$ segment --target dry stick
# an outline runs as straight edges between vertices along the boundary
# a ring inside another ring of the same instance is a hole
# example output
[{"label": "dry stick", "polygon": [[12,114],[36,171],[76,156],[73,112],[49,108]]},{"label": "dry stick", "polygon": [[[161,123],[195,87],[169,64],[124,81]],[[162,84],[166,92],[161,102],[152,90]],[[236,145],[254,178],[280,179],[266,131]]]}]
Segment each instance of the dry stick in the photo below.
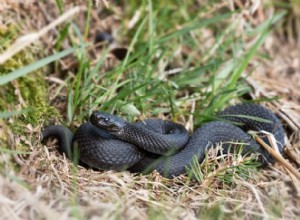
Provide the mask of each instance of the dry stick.
[{"label": "dry stick", "polygon": [[28,34],[17,39],[14,44],[9,47],[1,56],[0,54],[0,64],[2,64],[23,49],[39,39],[40,37],[44,35],[50,30],[63,22],[73,16],[81,10],[79,6],[78,6],[71,9],[59,17],[47,26],[40,30],[39,32]]},{"label": "dry stick", "polygon": [[300,180],[300,174],[297,169],[296,169],[286,160],[283,157],[267,144],[259,137],[256,135],[255,134],[255,138],[258,143],[266,150],[278,161],[287,169],[299,180]]},{"label": "dry stick", "polygon": [[[278,109],[280,110],[277,113],[284,122],[295,132],[297,132],[300,128],[300,124],[295,121],[288,113],[283,110],[280,104],[280,103],[274,101],[270,102],[270,103]],[[253,80],[249,78],[246,78],[246,81],[254,90],[255,91],[254,98],[259,96],[260,93],[263,97],[269,98],[266,91],[262,88]],[[286,155],[292,160],[298,164],[299,164],[299,160],[298,159],[289,149],[289,147],[286,147],[285,150]],[[244,75],[243,73],[243,77],[246,77],[245,73]]]}]

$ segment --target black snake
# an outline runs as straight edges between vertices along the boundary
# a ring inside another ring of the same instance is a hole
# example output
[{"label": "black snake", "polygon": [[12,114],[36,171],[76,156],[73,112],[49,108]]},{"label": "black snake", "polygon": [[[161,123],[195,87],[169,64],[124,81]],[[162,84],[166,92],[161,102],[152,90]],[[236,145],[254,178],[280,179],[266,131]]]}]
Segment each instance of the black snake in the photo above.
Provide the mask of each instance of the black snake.
[{"label": "black snake", "polygon": [[[169,121],[157,119],[149,119],[135,123],[131,123],[117,116],[106,113],[96,111],[91,114],[90,121],[82,124],[73,135],[69,129],[61,125],[51,125],[45,128],[42,132],[42,138],[55,137],[59,140],[60,150],[70,158],[74,158],[74,148],[78,149],[78,157],[81,162],[91,167],[103,170],[111,169],[116,170],[123,170],[127,169],[133,172],[141,172],[148,173],[155,169],[161,174],[166,177],[177,176],[186,172],[186,168],[191,166],[194,157],[200,162],[204,159],[205,151],[219,143],[223,143],[222,147],[225,152],[234,150],[234,143],[243,143],[242,155],[251,152],[256,152],[260,153],[259,160],[264,164],[273,163],[274,159],[246,132],[250,130],[257,131],[263,130],[273,134],[276,140],[280,153],[283,153],[284,141],[284,130],[278,118],[268,109],[259,105],[247,103],[229,107],[217,115],[223,120],[205,123],[195,130],[191,137],[182,125]],[[264,141],[269,143],[267,138],[263,137]]]}]

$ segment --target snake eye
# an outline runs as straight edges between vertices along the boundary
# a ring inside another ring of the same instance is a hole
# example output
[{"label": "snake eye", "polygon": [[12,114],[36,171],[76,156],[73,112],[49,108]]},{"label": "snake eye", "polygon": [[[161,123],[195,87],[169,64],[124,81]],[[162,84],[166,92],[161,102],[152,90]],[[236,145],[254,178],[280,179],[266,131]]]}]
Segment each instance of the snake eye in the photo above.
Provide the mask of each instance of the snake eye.
[{"label": "snake eye", "polygon": [[107,117],[103,117],[101,120],[105,122],[109,122],[111,120]]}]

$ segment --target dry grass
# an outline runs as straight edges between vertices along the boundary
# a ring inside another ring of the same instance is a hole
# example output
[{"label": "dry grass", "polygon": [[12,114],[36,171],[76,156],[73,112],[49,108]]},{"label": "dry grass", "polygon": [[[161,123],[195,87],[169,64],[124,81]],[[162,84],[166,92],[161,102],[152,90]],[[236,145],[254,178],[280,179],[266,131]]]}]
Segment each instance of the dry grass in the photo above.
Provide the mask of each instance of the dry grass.
[{"label": "dry grass", "polygon": [[[297,219],[300,214],[299,210],[300,204],[299,180],[294,178],[278,163],[266,169],[261,169],[257,172],[250,172],[251,178],[244,179],[234,174],[233,184],[225,184],[216,177],[204,172],[205,179],[202,183],[191,181],[184,175],[171,180],[164,179],[156,173],[146,176],[139,175],[135,176],[127,172],[116,172],[112,171],[102,172],[90,170],[81,167],[77,169],[68,160],[57,153],[54,147],[47,147],[40,143],[39,136],[41,127],[26,127],[27,137],[12,134],[3,121],[0,125],[0,134],[5,131],[5,135],[13,150],[18,143],[25,143],[31,151],[29,155],[16,154],[0,151],[0,205],[1,219],[151,219],[239,219]],[[267,105],[278,113],[285,126],[287,133],[287,148],[285,157],[299,172],[300,142],[300,45],[300,40],[287,40],[286,35],[279,32],[273,32],[267,39],[260,51],[272,55],[268,62],[255,59],[249,64],[249,69],[255,69],[247,82],[253,87],[252,98],[268,98],[279,95],[281,99],[270,101]],[[21,34],[27,34],[42,29],[59,15],[54,6],[54,1],[50,1],[46,4],[36,3],[34,7],[30,4],[21,5],[13,1],[1,1],[0,6],[0,13],[5,13],[7,17],[0,17],[0,26],[5,28],[8,24],[22,22]],[[96,12],[92,13],[92,26],[102,29],[119,27],[122,10],[113,5],[115,13],[102,20],[96,16]],[[253,4],[260,1],[254,1],[251,9],[256,11],[256,16],[243,12],[244,22],[250,22],[254,25],[263,21],[271,9],[265,10],[261,4]],[[41,38],[42,45],[47,45],[46,52],[50,53],[54,50],[52,46],[58,34],[58,29],[52,29],[50,34]],[[60,85],[65,83],[61,78],[63,74],[57,73],[46,78],[50,81],[50,91],[57,91]],[[232,157],[228,159],[209,159],[208,164],[216,164],[219,169],[232,166],[237,161]],[[61,72],[75,68],[71,58],[60,60]],[[66,102],[55,98],[53,103],[64,115],[66,110]],[[117,61],[112,55],[106,62],[105,68],[110,69]],[[90,52],[95,59],[100,55],[92,47]],[[78,17],[79,26],[84,24],[81,19],[85,13],[81,13]],[[63,42],[63,47],[69,47],[69,42]],[[100,3],[99,12],[106,6]],[[97,28],[91,28],[90,33],[94,34]],[[28,11],[35,15],[27,18]],[[71,8],[74,6],[74,2],[66,5]],[[242,6],[244,1],[235,1]],[[83,5],[82,1],[75,1],[79,4]],[[66,97],[63,91],[60,97]],[[49,145],[54,146],[55,142]]]},{"label": "dry grass", "polygon": [[[202,184],[193,181],[189,181],[184,176],[171,180],[163,179],[155,173],[148,176],[134,176],[127,172],[99,172],[80,168],[76,171],[73,166],[54,151],[46,148],[41,148],[31,154],[29,158],[21,159],[22,168],[18,174],[12,172],[10,168],[6,169],[7,177],[1,179],[1,197],[0,201],[3,217],[8,218],[12,217],[26,219],[37,218],[41,219],[45,218],[50,219],[56,218],[67,219],[71,216],[78,218],[125,219],[143,219],[147,217],[157,219],[158,216],[164,218],[196,219],[202,216],[213,217],[212,213],[220,217],[225,215],[232,218],[236,218],[241,215],[247,218],[254,216],[265,218],[270,217],[270,207],[278,208],[278,204],[282,209],[280,215],[286,218],[295,218],[297,198],[290,196],[290,187],[286,183],[290,181],[289,176],[279,167],[275,167],[269,170],[264,170],[262,174],[252,175],[250,180],[246,181],[237,177],[232,186],[224,184],[215,177],[211,179],[209,173]],[[218,165],[222,168],[228,165],[228,158],[222,163]],[[18,176],[19,180],[8,178]],[[215,159],[212,163],[220,161]]]}]

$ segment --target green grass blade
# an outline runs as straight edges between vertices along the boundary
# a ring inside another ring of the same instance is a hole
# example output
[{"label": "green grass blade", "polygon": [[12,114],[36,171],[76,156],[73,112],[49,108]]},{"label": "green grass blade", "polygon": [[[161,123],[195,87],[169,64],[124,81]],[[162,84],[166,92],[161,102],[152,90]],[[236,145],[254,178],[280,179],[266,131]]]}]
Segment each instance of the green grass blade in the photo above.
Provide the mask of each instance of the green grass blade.
[{"label": "green grass blade", "polygon": [[23,110],[19,111],[13,111],[7,112],[9,111],[0,112],[0,118],[10,118],[10,117],[18,115],[23,113],[27,111],[26,110]]},{"label": "green grass blade", "polygon": [[4,148],[0,148],[0,152],[3,153],[5,153],[13,155],[23,154],[26,155],[27,154],[28,155],[32,153],[31,151],[28,152],[24,151],[20,151],[12,150]]},{"label": "green grass blade", "polygon": [[91,0],[88,0],[88,4],[87,15],[85,24],[84,37],[86,39],[87,39],[90,27],[89,26],[91,18],[91,14],[92,2]]},{"label": "green grass blade", "polygon": [[64,12],[63,11],[63,4],[62,0],[56,0],[56,4],[58,8],[60,13]]},{"label": "green grass blade", "polygon": [[163,43],[168,41],[174,38],[178,38],[178,37],[188,33],[193,30],[197,29],[201,29],[203,27],[217,23],[227,18],[233,14],[231,13],[227,13],[225,14],[219,15],[209,19],[197,22],[193,22],[192,24],[182,28],[183,29],[177,30],[175,31],[158,40],[158,43]]},{"label": "green grass blade", "polygon": [[0,76],[0,85],[3,85],[22,76],[24,76],[29,73],[40,68],[49,64],[50,63],[60,59],[72,53],[77,49],[75,48],[68,48],[68,49],[45,58],[28,65],[20,69],[14,71],[2,76]]}]

